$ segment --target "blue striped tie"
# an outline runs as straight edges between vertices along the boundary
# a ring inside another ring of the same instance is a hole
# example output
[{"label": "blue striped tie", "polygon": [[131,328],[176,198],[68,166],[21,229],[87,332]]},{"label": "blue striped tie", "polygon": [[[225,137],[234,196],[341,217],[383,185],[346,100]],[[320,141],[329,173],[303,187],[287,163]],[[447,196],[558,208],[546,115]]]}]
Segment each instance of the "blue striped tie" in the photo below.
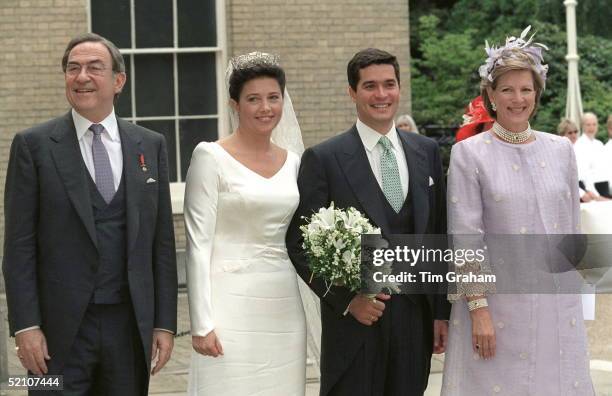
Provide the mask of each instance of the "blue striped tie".
[{"label": "blue striped tie", "polygon": [[115,193],[115,189],[113,175],[110,160],[106,149],[101,139],[101,135],[106,129],[100,124],[93,124],[88,128],[93,132],[92,153],[95,171],[95,182],[99,192],[107,204],[110,203]]}]

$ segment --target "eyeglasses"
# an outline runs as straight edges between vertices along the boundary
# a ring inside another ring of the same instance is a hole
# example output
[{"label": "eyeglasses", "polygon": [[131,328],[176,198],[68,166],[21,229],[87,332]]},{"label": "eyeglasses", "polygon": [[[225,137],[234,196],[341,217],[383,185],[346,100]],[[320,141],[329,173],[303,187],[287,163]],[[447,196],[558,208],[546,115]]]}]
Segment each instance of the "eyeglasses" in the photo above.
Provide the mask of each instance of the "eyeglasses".
[{"label": "eyeglasses", "polygon": [[578,130],[571,130],[566,132],[567,135],[576,134],[578,133]]},{"label": "eyeglasses", "polygon": [[89,75],[101,76],[104,75],[107,68],[101,63],[94,62],[96,63],[85,64],[87,65],[81,65],[77,63],[71,63],[66,66],[65,73],[70,76],[76,76],[80,74],[83,69],[85,69],[85,73]]}]

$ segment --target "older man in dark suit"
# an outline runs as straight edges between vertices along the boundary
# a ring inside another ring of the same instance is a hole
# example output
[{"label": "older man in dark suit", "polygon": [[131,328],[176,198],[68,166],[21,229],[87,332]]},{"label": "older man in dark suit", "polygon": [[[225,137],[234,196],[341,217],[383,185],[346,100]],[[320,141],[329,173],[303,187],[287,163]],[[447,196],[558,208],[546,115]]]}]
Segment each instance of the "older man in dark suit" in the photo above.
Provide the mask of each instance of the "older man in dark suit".
[{"label": "older man in dark suit", "polygon": [[64,393],[72,395],[106,394],[111,395],[142,395],[147,393],[151,359],[157,360],[153,373],[159,371],[170,358],[176,326],[177,276],[165,140],[161,135],[117,118],[113,106],[126,81],[125,68],[121,54],[111,42],[95,34],[85,34],[75,38],[69,43],[61,62],[65,75],[66,96],[72,108],[67,114],[17,134],[12,143],[5,190],[5,239],[3,269],[5,279],[11,334],[15,336],[18,358],[30,373],[63,375]]},{"label": "older man in dark suit", "polygon": [[383,235],[398,234],[446,234],[446,214],[444,180],[437,144],[429,138],[396,129],[393,121],[400,98],[399,67],[395,56],[377,49],[367,49],[357,53],[348,64],[349,93],[356,106],[358,118],[356,124],[347,131],[305,151],[302,159],[298,180],[300,203],[287,234],[288,253],[300,275],[321,299],[322,334],[321,369],[321,395],[401,396],[422,395],[426,389],[432,352],[441,353],[445,347],[450,306],[443,295],[378,295],[374,301],[363,295],[353,293],[343,286],[333,286],[329,290],[322,279],[312,279],[303,250],[299,227],[304,222],[303,217],[333,202],[337,208],[355,207],[381,229]]}]

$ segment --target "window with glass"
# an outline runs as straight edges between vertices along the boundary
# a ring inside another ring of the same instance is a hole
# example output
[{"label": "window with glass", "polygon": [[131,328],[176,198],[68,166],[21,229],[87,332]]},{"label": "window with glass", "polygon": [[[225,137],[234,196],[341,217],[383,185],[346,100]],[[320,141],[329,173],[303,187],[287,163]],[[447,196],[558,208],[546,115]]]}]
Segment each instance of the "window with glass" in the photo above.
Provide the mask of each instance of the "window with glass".
[{"label": "window with glass", "polygon": [[218,138],[221,125],[223,107],[220,93],[223,89],[223,31],[220,27],[224,17],[223,0],[90,0],[90,29],[114,42],[124,55],[128,81],[115,107],[117,115],[127,120],[165,135],[168,145],[170,182],[182,182],[185,178],[192,152],[200,141],[213,141]]}]

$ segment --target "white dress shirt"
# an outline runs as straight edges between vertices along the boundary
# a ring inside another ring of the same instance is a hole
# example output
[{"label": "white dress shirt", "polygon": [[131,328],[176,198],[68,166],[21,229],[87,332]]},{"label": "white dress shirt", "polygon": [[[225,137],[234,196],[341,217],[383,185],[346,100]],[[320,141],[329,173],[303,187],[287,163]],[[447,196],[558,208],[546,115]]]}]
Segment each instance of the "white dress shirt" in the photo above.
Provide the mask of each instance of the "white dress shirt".
[{"label": "white dress shirt", "polygon": [[[368,126],[358,119],[356,123],[356,127],[360,138],[364,146],[369,163],[375,177],[382,191],[382,176],[380,166],[380,162],[383,151],[383,147],[377,143],[383,135]],[[395,156],[397,163],[404,200],[408,194],[409,176],[407,164],[404,152],[394,123],[385,136],[389,139],[392,145],[392,150]],[[347,315],[349,311],[350,302],[343,314]]]},{"label": "white dress shirt", "polygon": [[605,166],[603,166],[604,147],[602,143],[595,138],[590,138],[584,134],[581,135],[573,146],[575,151],[579,178],[585,185],[587,191],[590,191],[597,195],[599,195],[594,185],[595,183],[607,180]]},{"label": "white dress shirt", "polygon": [[[382,191],[382,176],[380,166],[380,162],[383,151],[383,147],[377,143],[383,135],[371,128],[358,119],[356,125],[359,136],[366,150],[366,154],[372,170],[379,185]],[[407,195],[409,183],[409,174],[405,154],[394,124],[386,135],[392,144],[392,150],[395,156],[398,167],[404,200]]]},{"label": "white dress shirt", "polygon": [[610,138],[604,146],[604,150],[603,155],[604,156],[603,161],[606,172],[606,176],[609,183],[611,190],[612,188],[612,138]]},{"label": "white dress shirt", "polygon": [[[99,124],[103,125],[106,131],[101,134],[101,139],[108,153],[112,171],[115,191],[118,189],[121,180],[123,163],[120,135],[119,134],[117,121],[114,110],[103,120]],[[72,115],[83,160],[94,182],[96,181],[95,176],[95,170],[92,149],[93,133],[89,128],[93,123],[82,116],[72,108]]]}]

